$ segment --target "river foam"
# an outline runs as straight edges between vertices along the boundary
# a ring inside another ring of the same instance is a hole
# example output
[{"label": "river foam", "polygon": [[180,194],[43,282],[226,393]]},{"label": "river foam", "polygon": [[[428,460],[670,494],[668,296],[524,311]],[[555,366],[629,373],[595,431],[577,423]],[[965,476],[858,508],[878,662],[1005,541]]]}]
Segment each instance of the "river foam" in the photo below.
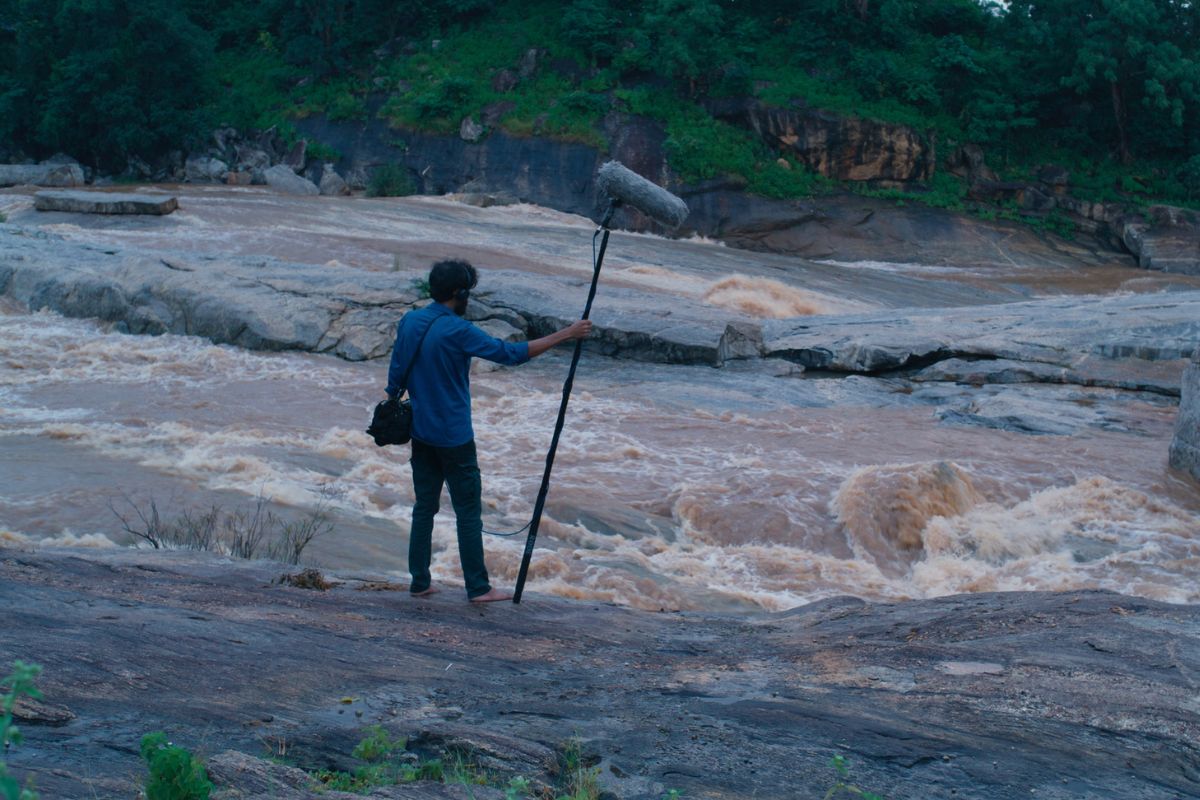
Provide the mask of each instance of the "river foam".
[{"label": "river foam", "polygon": [[[738,374],[591,361],[577,384],[529,589],[649,608],[781,609],[835,594],[894,600],[969,591],[1098,587],[1176,602],[1200,601],[1195,575],[1200,573],[1200,500],[1191,488],[1174,486],[1162,463],[1171,423],[1170,411],[1147,405],[1137,434],[1095,430],[1073,437],[1030,437],[1000,431],[941,427],[926,408],[856,405],[821,408],[783,406],[746,384],[739,410],[716,411],[693,397],[697,376],[737,389]],[[327,567],[392,571],[402,581],[411,486],[404,448],[375,448],[361,430],[384,382],[385,364],[352,364],[317,355],[252,353],[187,337],[126,337],[95,323],[12,311],[0,314],[0,470],[0,520],[6,545],[129,543],[107,504],[125,495],[158,498],[165,509],[252,502],[260,492],[282,508],[303,511],[331,498],[338,532],[313,546],[312,557]],[[526,367],[481,373],[472,378],[488,527],[520,527],[531,511],[565,364],[550,357]],[[489,566],[498,585],[512,585],[524,542],[518,538],[488,540]],[[435,526],[435,575],[453,582],[458,572],[452,517],[443,513]]]}]

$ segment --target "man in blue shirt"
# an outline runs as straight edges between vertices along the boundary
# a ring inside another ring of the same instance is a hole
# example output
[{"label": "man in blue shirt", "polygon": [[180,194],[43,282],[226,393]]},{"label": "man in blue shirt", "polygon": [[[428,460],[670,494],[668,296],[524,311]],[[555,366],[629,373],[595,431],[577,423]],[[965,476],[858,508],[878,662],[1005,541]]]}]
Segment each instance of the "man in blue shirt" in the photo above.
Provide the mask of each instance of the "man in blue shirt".
[{"label": "man in blue shirt", "polygon": [[[415,496],[409,546],[410,594],[424,597],[439,590],[431,584],[430,570],[433,518],[439,510],[443,485],[448,486],[456,520],[459,553],[469,601],[490,602],[511,599],[512,595],[490,587],[482,546],[481,485],[472,425],[469,383],[470,359],[475,356],[506,365],[521,364],[565,341],[587,337],[591,330],[591,322],[583,319],[557,332],[530,342],[507,343],[490,336],[464,318],[471,290],[478,283],[476,268],[464,261],[442,261],[433,265],[428,280],[433,302],[419,310],[407,313],[399,324],[389,372],[388,396],[395,397],[407,388],[413,410],[411,463]],[[401,385],[411,364],[407,387]]]}]

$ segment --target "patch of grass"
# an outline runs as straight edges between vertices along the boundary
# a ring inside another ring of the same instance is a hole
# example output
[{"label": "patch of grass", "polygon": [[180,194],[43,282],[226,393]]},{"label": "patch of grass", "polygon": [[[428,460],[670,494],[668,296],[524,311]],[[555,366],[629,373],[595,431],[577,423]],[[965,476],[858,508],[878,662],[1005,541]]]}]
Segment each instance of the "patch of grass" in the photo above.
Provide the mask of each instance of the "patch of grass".
[{"label": "patch of grass", "polygon": [[827,76],[814,76],[806,69],[783,66],[759,66],[752,70],[752,76],[758,88],[754,93],[759,100],[770,106],[788,107],[798,100],[808,106],[839,114],[887,123],[907,125],[921,131],[935,131],[942,137],[960,140],[963,136],[959,123],[949,116],[932,116],[916,107],[891,97],[875,100],[868,99],[858,92],[849,81],[830,80]]},{"label": "patch of grass", "polygon": [[965,181],[943,170],[938,170],[929,182],[914,189],[897,189],[891,188],[877,189],[852,183],[848,185],[859,195],[897,201],[897,205],[903,205],[908,202],[914,202],[928,206],[960,212],[966,210],[966,199],[968,188]]},{"label": "patch of grass", "polygon": [[377,787],[422,781],[431,781],[472,785],[489,785],[493,783],[490,776],[480,770],[465,756],[457,753],[447,763],[439,759],[416,760],[406,749],[408,741],[401,737],[393,738],[382,726],[376,725],[366,729],[366,734],[352,752],[352,757],[364,763],[350,772],[331,770],[319,770],[309,773],[322,789],[360,793],[366,793]]},{"label": "patch of grass", "polygon": [[600,771],[598,766],[589,766],[584,757],[580,740],[576,738],[568,741],[562,749],[559,758],[559,787],[555,800],[598,800],[600,794],[599,775]]},{"label": "patch of grass", "polygon": [[529,780],[523,777],[513,777],[504,788],[505,796],[505,800],[522,800],[532,796],[533,792],[532,786]]},{"label": "patch of grass", "polygon": [[11,746],[18,746],[21,741],[21,735],[17,726],[13,724],[15,706],[21,698],[41,699],[42,695],[35,685],[36,680],[42,669],[39,665],[28,664],[18,660],[13,663],[11,673],[0,682],[0,691],[4,692],[0,697],[0,797],[4,800],[37,800],[38,795],[30,789],[28,783],[23,787],[8,772],[3,756]]},{"label": "patch of grass", "polygon": [[417,186],[409,170],[401,164],[388,164],[377,168],[371,173],[366,190],[366,196],[371,197],[388,197],[409,196],[417,193]]},{"label": "patch of grass", "polygon": [[207,800],[214,788],[213,784],[209,781],[203,764],[188,751],[169,742],[164,733],[156,732],[142,737],[140,751],[150,771],[145,788],[146,800]]},{"label": "patch of grass", "polygon": [[338,150],[323,143],[314,141],[310,141],[307,147],[306,153],[309,159],[329,163],[336,162],[341,159],[341,154]]}]

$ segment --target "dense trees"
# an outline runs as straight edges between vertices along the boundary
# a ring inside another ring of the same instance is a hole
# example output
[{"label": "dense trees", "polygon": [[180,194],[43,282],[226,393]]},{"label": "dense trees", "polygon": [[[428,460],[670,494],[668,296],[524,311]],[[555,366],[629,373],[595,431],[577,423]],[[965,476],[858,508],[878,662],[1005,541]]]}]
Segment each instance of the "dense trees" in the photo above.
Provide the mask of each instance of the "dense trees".
[{"label": "dense trees", "polygon": [[[212,121],[205,113],[239,81],[266,80],[267,67],[290,80],[272,100],[241,97],[242,104],[276,102],[295,86],[357,80],[378,73],[378,62],[415,49],[429,52],[429,40],[505,20],[524,19],[559,57],[571,54],[580,64],[562,88],[564,103],[595,105],[596,92],[643,84],[671,88],[686,99],[758,90],[838,101],[838,110],[904,117],[958,140],[977,141],[1009,153],[1059,147],[1122,160],[1149,159],[1176,164],[1180,185],[1194,186],[1200,143],[1200,4],[1193,0],[693,0],[574,0],[568,3],[522,0],[0,0],[0,144],[11,143],[38,155],[61,148],[102,166],[118,166],[132,153],[150,159]],[[470,100],[485,74],[443,75],[431,92],[413,96]],[[485,51],[469,61],[476,70],[488,60]]]},{"label": "dense trees", "polygon": [[0,135],[42,151],[67,151],[98,166],[120,170],[132,155],[151,157],[182,144],[203,122],[203,108],[211,95],[212,47],[208,34],[189,21],[171,0],[9,0],[5,9],[8,68],[0,78]]}]

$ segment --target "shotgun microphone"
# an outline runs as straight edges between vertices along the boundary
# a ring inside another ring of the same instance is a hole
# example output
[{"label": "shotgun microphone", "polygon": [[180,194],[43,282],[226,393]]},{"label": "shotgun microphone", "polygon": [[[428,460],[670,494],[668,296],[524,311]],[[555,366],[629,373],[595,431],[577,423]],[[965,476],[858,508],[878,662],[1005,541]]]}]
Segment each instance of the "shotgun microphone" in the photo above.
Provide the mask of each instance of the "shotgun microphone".
[{"label": "shotgun microphone", "polygon": [[[611,202],[593,237],[593,276],[582,319],[588,320],[597,290],[600,272],[610,236],[608,225],[617,206],[628,204],[671,230],[682,224],[690,211],[681,199],[615,161],[609,161],[599,169],[597,179],[598,188]],[[564,383],[561,402],[550,447],[547,453],[544,471],[528,532],[513,598],[513,603],[520,603],[549,489],[550,480],[557,449],[564,426],[566,412],[582,350],[582,340],[576,340],[571,365]],[[600,241],[598,253],[596,249],[597,237]]]},{"label": "shotgun microphone", "polygon": [[615,202],[626,204],[635,208],[669,229],[678,228],[690,213],[682,199],[630,170],[617,161],[609,161],[600,167],[597,177],[597,185],[601,192]]}]

